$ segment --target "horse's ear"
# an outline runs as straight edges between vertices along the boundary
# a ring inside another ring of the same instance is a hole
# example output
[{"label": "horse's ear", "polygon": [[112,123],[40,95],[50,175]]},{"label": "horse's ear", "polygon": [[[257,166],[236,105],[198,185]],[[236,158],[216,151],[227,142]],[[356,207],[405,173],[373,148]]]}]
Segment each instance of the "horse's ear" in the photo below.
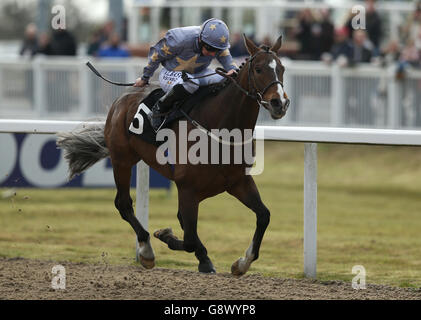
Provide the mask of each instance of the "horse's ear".
[{"label": "horse's ear", "polygon": [[247,38],[245,34],[243,34],[244,42],[247,50],[252,57],[259,49],[253,42],[253,41]]},{"label": "horse's ear", "polygon": [[272,46],[270,50],[276,53],[277,53],[280,48],[281,48],[282,44],[282,34],[277,40],[275,44]]}]

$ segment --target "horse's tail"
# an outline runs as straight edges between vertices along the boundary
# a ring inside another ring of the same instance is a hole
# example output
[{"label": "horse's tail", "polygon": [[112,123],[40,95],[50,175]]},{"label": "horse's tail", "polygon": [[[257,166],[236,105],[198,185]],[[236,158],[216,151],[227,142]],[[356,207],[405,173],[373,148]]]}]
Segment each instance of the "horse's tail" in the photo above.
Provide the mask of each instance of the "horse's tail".
[{"label": "horse's tail", "polygon": [[71,132],[62,132],[57,134],[57,139],[56,143],[58,147],[64,150],[64,156],[69,165],[69,180],[70,180],[90,167],[100,160],[109,156],[109,151],[105,142],[104,131],[105,123],[99,124],[90,124],[84,125],[83,129],[76,130]]}]

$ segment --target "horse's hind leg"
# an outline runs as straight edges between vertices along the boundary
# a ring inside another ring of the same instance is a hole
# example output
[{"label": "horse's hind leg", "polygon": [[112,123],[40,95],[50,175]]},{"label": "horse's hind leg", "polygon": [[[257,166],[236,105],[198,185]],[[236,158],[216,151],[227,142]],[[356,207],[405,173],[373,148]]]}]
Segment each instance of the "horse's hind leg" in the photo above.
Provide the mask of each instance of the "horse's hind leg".
[{"label": "horse's hind leg", "polygon": [[260,246],[266,229],[269,224],[270,218],[270,212],[262,202],[256,186],[251,176],[246,175],[242,181],[231,188],[228,192],[234,196],[249,208],[255,212],[257,220],[256,228],[252,242],[246,252],[245,257],[240,258],[232,265],[231,272],[235,275],[242,275],[247,272],[252,262],[258,259],[259,255]]},{"label": "horse's hind leg", "polygon": [[[154,236],[162,241],[167,244],[170,249],[175,250],[185,250],[184,244],[184,240],[179,240],[173,233],[172,228],[168,228],[164,229],[161,229],[154,232]],[[199,265],[198,268],[199,272],[206,273],[215,273],[216,271],[210,259],[207,255],[207,250],[201,242],[198,237],[199,244],[198,248],[195,252],[195,255],[199,261]]]},{"label": "horse's hind leg", "polygon": [[[183,241],[178,239],[173,233],[172,229],[170,228],[164,228],[166,229],[161,229],[157,230],[154,232],[154,236],[162,241],[167,244],[170,249],[175,250],[184,250],[184,245]],[[178,209],[177,216],[182,230],[184,230],[182,218],[180,211]]]},{"label": "horse's hind leg", "polygon": [[209,257],[208,257],[206,249],[200,240],[197,234],[198,203],[188,192],[184,192],[179,189],[179,210],[177,214],[181,227],[184,231],[184,239],[180,240],[173,234],[170,228],[158,230],[154,233],[154,236],[167,244],[170,249],[175,250],[184,250],[188,252],[195,252],[195,256],[199,261],[198,271],[204,273],[216,273],[215,269]]},{"label": "horse's hind leg", "polygon": [[136,233],[139,244],[139,251],[137,252],[139,260],[144,267],[149,269],[154,267],[154,253],[150,243],[150,238],[149,234],[142,226],[135,216],[130,195],[131,166],[122,165],[117,162],[112,162],[115,181],[117,189],[117,194],[115,200],[115,205],[123,219],[129,223]]}]

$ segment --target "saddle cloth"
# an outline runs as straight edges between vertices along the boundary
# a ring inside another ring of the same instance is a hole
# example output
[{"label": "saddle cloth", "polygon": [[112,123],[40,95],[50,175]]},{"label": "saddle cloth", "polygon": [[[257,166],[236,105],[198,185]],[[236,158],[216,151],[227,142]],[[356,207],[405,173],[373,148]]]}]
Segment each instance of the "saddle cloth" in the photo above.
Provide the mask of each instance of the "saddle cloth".
[{"label": "saddle cloth", "polygon": [[[166,141],[156,141],[156,133],[150,124],[148,114],[152,113],[152,109],[155,103],[166,93],[160,88],[154,90],[145,98],[141,102],[128,130],[130,134],[134,134],[143,140],[158,147]],[[193,107],[204,101],[204,99],[217,95],[220,90],[224,87],[224,82],[201,87],[191,96],[185,100],[177,102],[170,112],[165,118],[164,122],[161,126],[161,128],[168,128],[174,121],[185,118],[180,109],[189,114]]]}]

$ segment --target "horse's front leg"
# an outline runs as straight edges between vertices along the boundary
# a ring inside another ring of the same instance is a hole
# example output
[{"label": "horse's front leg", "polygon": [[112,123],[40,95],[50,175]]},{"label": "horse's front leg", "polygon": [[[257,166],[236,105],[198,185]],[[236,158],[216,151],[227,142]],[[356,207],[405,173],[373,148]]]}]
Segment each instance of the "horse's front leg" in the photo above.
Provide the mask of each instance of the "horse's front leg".
[{"label": "horse's front leg", "polygon": [[215,269],[209,257],[208,257],[206,249],[200,240],[197,233],[198,207],[199,203],[192,192],[186,191],[179,188],[178,192],[179,198],[179,210],[177,216],[181,226],[184,231],[184,235],[183,240],[180,240],[175,236],[170,228],[158,230],[154,232],[154,236],[167,244],[170,249],[175,250],[183,250],[189,252],[194,252],[199,262],[198,271],[204,273],[216,273]]},{"label": "horse's front leg", "polygon": [[155,257],[150,241],[149,233],[145,230],[135,216],[130,195],[130,188],[131,166],[125,166],[116,161],[112,162],[115,181],[117,189],[117,194],[115,200],[115,205],[123,219],[128,222],[136,233],[139,244],[139,248],[137,254],[140,262],[145,268],[150,269],[154,267],[155,263]]},{"label": "horse's front leg", "polygon": [[247,175],[238,183],[227,191],[234,196],[250,209],[255,212],[257,220],[255,233],[251,243],[245,254],[245,257],[243,257],[234,262],[231,268],[232,275],[242,275],[247,272],[252,262],[258,259],[259,255],[259,252],[262,240],[267,227],[270,221],[270,212],[262,202],[258,191],[253,179],[250,175]]}]

